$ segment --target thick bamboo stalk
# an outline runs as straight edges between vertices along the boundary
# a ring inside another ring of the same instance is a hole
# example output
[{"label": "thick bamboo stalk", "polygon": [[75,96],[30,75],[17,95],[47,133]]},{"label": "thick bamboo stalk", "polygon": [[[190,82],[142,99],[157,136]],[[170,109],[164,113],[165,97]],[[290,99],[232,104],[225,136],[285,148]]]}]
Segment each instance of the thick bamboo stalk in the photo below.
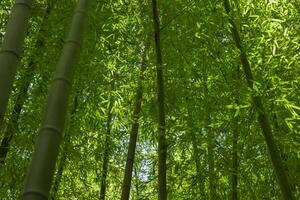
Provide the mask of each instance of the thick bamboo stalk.
[{"label": "thick bamboo stalk", "polygon": [[25,101],[27,97],[27,93],[29,86],[32,81],[36,67],[35,59],[34,58],[36,55],[37,51],[38,51],[45,46],[44,35],[46,31],[48,24],[48,20],[47,20],[51,12],[53,6],[52,4],[48,4],[47,9],[46,9],[42,24],[37,37],[37,41],[35,45],[35,49],[31,54],[31,60],[26,68],[26,70],[22,78],[23,81],[20,87],[12,113],[11,117],[8,122],[7,126],[4,133],[4,136],[1,141],[0,150],[0,164],[4,164],[6,159],[9,148],[10,142],[13,137],[16,130],[18,126],[18,123],[19,117]]},{"label": "thick bamboo stalk", "polygon": [[36,143],[35,149],[26,179],[23,194],[22,192],[21,199],[26,200],[43,200],[48,199],[49,193],[51,186],[55,165],[57,158],[64,125],[66,112],[67,112],[68,98],[70,92],[71,82],[74,67],[78,58],[82,39],[85,19],[87,15],[88,4],[88,0],[80,0],[75,11],[71,28],[68,38],[65,44],[60,58],[55,76],[50,90],[45,113],[43,120]]},{"label": "thick bamboo stalk", "polygon": [[[265,139],[270,155],[274,170],[277,176],[283,198],[286,200],[293,200],[294,198],[291,189],[289,181],[285,171],[283,165],[279,152],[278,148],[275,143],[270,123],[263,105],[261,96],[257,95],[253,95],[252,99],[257,111],[258,115],[258,121],[262,130]],[[252,72],[248,58],[243,48],[239,33],[235,23],[233,19],[229,18],[229,22],[231,26],[232,35],[235,42],[236,46],[240,51],[240,58],[249,88],[253,91],[253,84],[254,80]],[[224,0],[224,5],[226,13],[230,15],[231,10],[229,0]]]},{"label": "thick bamboo stalk", "polygon": [[2,130],[4,117],[8,101],[12,88],[14,78],[16,73],[17,65],[19,61],[24,39],[26,34],[32,4],[32,0],[16,0],[11,13],[10,17],[8,21],[7,27],[0,52],[0,131]]},{"label": "thick bamboo stalk", "polygon": [[59,161],[58,167],[53,185],[52,190],[51,200],[55,200],[57,198],[55,198],[58,194],[59,189],[61,184],[61,182],[63,175],[64,170],[66,166],[68,154],[68,147],[70,144],[71,137],[70,132],[75,129],[74,128],[75,120],[76,120],[75,117],[78,107],[78,92],[74,98],[73,108],[70,115],[71,115],[70,123],[71,123],[67,129],[66,133],[63,140],[64,141],[61,158]]},{"label": "thick bamboo stalk", "polygon": [[167,192],[166,173],[167,167],[166,163],[167,157],[167,146],[165,121],[164,94],[164,87],[163,70],[162,57],[160,39],[160,25],[158,11],[157,0],[152,0],[152,8],[154,28],[154,37],[155,41],[156,59],[157,65],[156,69],[157,87],[157,93],[158,115],[158,183],[159,187],[158,198],[160,200],[167,200]]}]

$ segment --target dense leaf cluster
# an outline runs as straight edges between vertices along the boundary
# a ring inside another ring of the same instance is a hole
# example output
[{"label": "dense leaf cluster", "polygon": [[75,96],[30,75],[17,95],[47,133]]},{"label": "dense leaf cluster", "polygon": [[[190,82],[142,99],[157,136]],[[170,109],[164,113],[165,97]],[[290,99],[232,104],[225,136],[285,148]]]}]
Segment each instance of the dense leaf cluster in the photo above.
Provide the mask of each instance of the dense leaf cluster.
[{"label": "dense leaf cluster", "polygon": [[[260,95],[273,131],[273,134],[291,184],[292,191],[296,197],[300,196],[300,14],[300,4],[296,1],[281,0],[259,1],[249,0],[231,1],[232,11],[227,15],[222,1],[175,0],[171,1],[159,1],[160,29],[165,86],[166,134],[168,147],[167,158],[167,181],[168,199],[228,199],[232,193],[232,175],[237,173],[238,181],[237,191],[240,199],[281,199],[281,193],[261,129],[257,120],[257,111],[252,100],[252,95]],[[53,199],[98,199],[101,185],[105,151],[108,156],[108,171],[106,181],[106,199],[120,199],[133,112],[144,48],[147,42],[147,35],[151,36],[150,48],[146,53],[146,69],[144,74],[142,107],[139,122],[140,126],[131,189],[131,199],[140,200],[156,199],[158,191],[157,181],[158,177],[157,138],[156,66],[151,7],[151,2],[144,0],[114,0],[102,1],[92,1],[87,28],[81,51],[80,59],[75,72],[68,117],[51,193]],[[72,16],[76,1],[40,0],[34,2],[32,15],[8,108],[1,138],[6,130],[13,134],[5,164],[0,166],[0,199],[18,199],[21,191],[43,113],[48,91]],[[240,51],[235,45],[229,21],[233,19],[240,33],[243,49],[247,54],[254,77],[253,89],[248,88],[239,55]],[[1,42],[12,4],[11,0],[1,0],[0,5],[0,36]],[[13,110],[17,104],[22,106],[17,119]],[[237,159],[237,171],[233,165],[233,159]],[[237,157],[233,158],[233,151],[237,151]]]}]

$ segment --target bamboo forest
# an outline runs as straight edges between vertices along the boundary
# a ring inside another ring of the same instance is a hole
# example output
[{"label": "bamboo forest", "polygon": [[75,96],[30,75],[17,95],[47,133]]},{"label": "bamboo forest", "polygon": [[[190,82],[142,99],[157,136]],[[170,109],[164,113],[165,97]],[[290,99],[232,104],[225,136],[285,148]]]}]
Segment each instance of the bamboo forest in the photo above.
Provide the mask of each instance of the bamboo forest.
[{"label": "bamboo forest", "polygon": [[300,200],[300,0],[90,0],[0,0],[0,200],[155,200]]}]

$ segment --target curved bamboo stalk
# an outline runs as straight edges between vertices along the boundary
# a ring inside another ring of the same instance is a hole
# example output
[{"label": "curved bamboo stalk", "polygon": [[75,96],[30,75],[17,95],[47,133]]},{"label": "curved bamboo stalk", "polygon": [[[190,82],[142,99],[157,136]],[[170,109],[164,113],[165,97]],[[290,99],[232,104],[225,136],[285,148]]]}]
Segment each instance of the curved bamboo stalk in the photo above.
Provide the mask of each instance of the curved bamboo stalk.
[{"label": "curved bamboo stalk", "polygon": [[88,0],[80,0],[75,11],[71,28],[68,38],[65,44],[58,64],[56,73],[50,90],[44,118],[39,132],[33,157],[27,175],[23,192],[20,199],[27,200],[43,200],[48,199],[50,189],[53,177],[55,165],[57,157],[66,115],[68,102],[68,98],[70,91],[71,81],[73,69],[79,56],[80,47],[83,35],[83,29],[88,7]]},{"label": "curved bamboo stalk", "polygon": [[0,131],[3,126],[3,121],[8,101],[12,88],[13,82],[16,72],[17,65],[20,59],[20,55],[27,29],[32,4],[32,0],[16,0],[11,13],[7,26],[2,45],[0,52]]}]

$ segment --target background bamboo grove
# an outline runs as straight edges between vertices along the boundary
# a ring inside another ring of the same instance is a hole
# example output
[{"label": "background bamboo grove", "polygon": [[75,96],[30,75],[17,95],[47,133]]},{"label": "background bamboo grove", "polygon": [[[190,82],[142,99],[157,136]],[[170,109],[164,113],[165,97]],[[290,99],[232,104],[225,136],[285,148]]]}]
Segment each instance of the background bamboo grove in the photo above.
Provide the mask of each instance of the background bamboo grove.
[{"label": "background bamboo grove", "polygon": [[19,199],[86,199],[179,200],[184,199],[233,200],[276,199],[295,200],[300,198],[300,16],[300,3],[296,0],[241,0],[206,1],[186,0],[160,1],[154,0],[63,1],[52,0],[1,0],[0,8],[0,200]]}]

